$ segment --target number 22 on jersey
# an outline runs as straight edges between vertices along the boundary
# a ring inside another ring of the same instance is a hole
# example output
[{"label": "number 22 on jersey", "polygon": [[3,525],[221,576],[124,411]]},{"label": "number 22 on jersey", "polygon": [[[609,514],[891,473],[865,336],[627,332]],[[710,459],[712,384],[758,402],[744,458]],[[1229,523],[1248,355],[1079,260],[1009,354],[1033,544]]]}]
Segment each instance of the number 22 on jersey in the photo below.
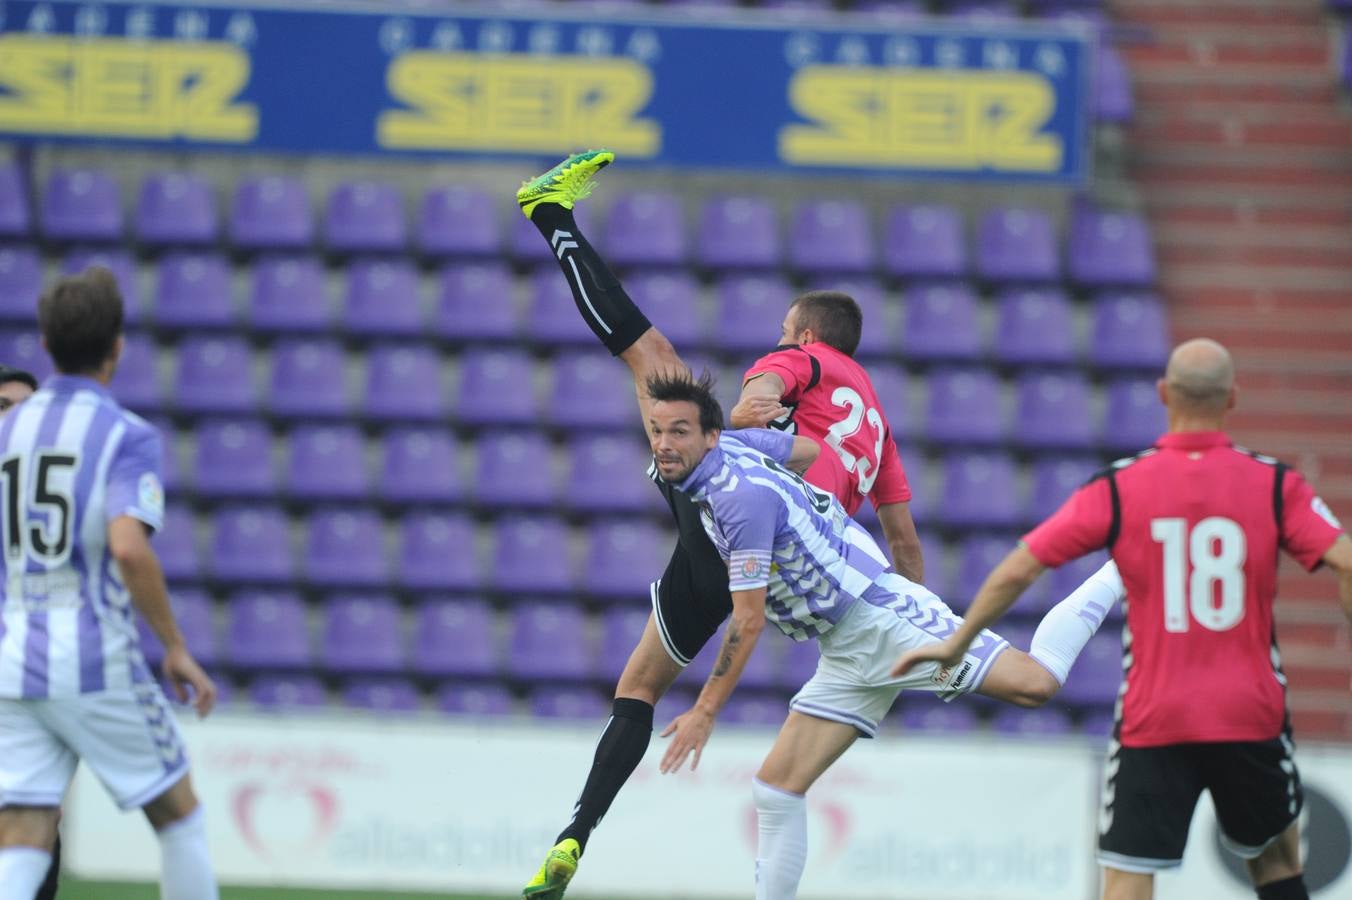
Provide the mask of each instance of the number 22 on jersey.
[{"label": "number 22 on jersey", "polygon": [[1238,624],[1243,617],[1245,604],[1245,576],[1243,568],[1247,552],[1245,532],[1237,522],[1223,517],[1210,517],[1199,521],[1189,532],[1184,518],[1159,518],[1151,520],[1151,537],[1157,543],[1162,544],[1163,568],[1163,600],[1166,631],[1179,633],[1188,631],[1190,616],[1207,630],[1226,631]]},{"label": "number 22 on jersey", "polygon": [[[857,472],[859,480],[858,490],[862,494],[868,494],[877,478],[885,437],[883,421],[877,409],[867,406],[857,391],[844,385],[835,389],[831,396],[832,405],[847,409],[845,418],[835,423],[828,429],[825,439],[826,444],[836,452],[848,472]],[[857,456],[845,447],[845,442],[858,433],[865,420],[874,431],[873,459]]]}]

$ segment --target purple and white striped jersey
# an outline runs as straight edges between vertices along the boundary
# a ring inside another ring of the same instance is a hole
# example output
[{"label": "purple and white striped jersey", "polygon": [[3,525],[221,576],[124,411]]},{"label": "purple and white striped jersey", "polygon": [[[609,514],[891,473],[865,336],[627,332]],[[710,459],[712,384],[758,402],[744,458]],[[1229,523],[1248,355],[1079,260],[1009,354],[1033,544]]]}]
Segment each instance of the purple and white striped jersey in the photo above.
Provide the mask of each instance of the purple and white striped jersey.
[{"label": "purple and white striped jersey", "polygon": [[729,568],[729,590],[734,591],[768,587],[766,617],[794,640],[802,641],[828,632],[854,603],[878,592],[868,590],[879,576],[890,570],[890,563],[865,529],[851,520],[835,496],[816,488],[782,465],[789,458],[794,438],[785,433],[765,429],[727,430],[679,488],[699,503],[706,531]]},{"label": "purple and white striped jersey", "polygon": [[118,516],[132,516],[155,530],[163,525],[164,499],[160,476],[162,449],[159,433],[141,418],[121,408],[104,386],[83,376],[56,375],[0,422],[0,538],[3,542],[4,603],[0,624],[0,699],[38,699],[68,697],[144,682],[150,678],[139,648],[129,596],[107,545],[107,525]]}]

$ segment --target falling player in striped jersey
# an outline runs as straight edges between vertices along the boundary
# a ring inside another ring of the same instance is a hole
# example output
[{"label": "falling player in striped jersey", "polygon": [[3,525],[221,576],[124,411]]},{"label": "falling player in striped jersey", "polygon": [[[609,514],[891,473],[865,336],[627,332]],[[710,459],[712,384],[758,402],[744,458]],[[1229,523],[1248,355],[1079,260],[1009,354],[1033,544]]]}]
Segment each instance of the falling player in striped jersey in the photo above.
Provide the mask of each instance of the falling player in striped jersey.
[{"label": "falling player in striped jersey", "polygon": [[163,694],[140,653],[132,608],[143,614],[166,648],[163,671],[182,701],[191,697],[200,716],[214,705],[215,686],[188,652],[170,607],[162,573],[147,536],[164,524],[160,437],[148,423],[119,407],[107,389],[122,349],[123,302],[111,272],[98,268],[61,280],[39,301],[39,325],[58,374],[0,423],[0,535],[5,592],[0,627],[0,900],[31,900],[47,872],[60,803],[80,760],[87,764],[123,809],[143,808],[161,848],[161,896],[167,900],[215,900],[218,894],[208,855],[202,813],[192,787],[182,737]]}]

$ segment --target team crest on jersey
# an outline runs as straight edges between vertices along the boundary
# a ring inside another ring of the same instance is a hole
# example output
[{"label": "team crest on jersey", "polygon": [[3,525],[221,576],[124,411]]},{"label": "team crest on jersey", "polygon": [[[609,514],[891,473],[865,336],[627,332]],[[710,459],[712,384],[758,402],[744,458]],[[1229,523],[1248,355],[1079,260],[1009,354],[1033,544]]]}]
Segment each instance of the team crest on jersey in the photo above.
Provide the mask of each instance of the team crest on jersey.
[{"label": "team crest on jersey", "polygon": [[162,515],[164,506],[164,492],[159,478],[152,472],[146,472],[140,477],[138,485],[138,504],[143,511],[157,515]]},{"label": "team crest on jersey", "polygon": [[1316,496],[1311,502],[1312,510],[1333,527],[1341,530],[1341,524],[1326,503],[1320,497]]},{"label": "team crest on jersey", "polygon": [[759,559],[753,558],[749,558],[742,561],[740,567],[742,578],[750,580],[760,578],[764,573],[764,565]]}]

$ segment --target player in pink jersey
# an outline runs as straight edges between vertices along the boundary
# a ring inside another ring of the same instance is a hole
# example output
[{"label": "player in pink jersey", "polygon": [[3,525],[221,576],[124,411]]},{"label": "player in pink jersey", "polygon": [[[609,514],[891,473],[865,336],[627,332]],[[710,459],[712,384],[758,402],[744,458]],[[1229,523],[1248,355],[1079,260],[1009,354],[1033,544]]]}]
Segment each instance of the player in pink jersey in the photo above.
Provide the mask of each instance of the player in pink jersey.
[{"label": "player in pink jersey", "polygon": [[1194,806],[1202,790],[1210,790],[1226,846],[1245,859],[1261,900],[1302,900],[1309,896],[1303,881],[1297,818],[1304,800],[1295,763],[1273,617],[1279,548],[1311,571],[1326,563],[1338,575],[1343,609],[1352,621],[1352,541],[1300,474],[1274,459],[1235,447],[1223,430],[1226,413],[1235,405],[1234,368],[1227,351],[1216,342],[1199,338],[1177,347],[1157,388],[1168,410],[1169,430],[1151,449],[1116,463],[1084,486],[1021,543],[986,579],[961,626],[945,644],[903,655],[893,670],[902,673],[918,661],[956,659],[980,629],[993,623],[1042,572],[1100,548],[1109,548],[1126,587],[1125,678],[1118,702],[1100,822],[1099,862],[1103,867],[1105,900],[1149,900],[1155,872],[1180,865]]}]

